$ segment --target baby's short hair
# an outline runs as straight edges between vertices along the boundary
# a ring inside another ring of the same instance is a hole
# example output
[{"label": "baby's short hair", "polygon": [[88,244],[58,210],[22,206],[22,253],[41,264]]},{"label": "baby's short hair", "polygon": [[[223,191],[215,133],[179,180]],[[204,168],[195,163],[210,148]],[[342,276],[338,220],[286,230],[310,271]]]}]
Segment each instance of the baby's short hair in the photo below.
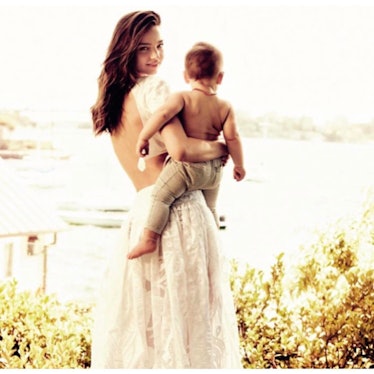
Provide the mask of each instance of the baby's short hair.
[{"label": "baby's short hair", "polygon": [[197,80],[205,78],[214,78],[220,71],[222,67],[223,58],[221,52],[217,48],[210,44],[205,42],[198,42],[190,49],[186,55],[185,60],[185,69],[190,78]]}]

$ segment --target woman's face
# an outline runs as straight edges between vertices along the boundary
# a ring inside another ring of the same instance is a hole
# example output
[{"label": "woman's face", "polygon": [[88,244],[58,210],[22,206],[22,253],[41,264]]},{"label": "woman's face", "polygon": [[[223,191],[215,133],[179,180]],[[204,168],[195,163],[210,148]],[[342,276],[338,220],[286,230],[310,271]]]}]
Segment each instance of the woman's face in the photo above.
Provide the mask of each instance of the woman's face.
[{"label": "woman's face", "polygon": [[147,32],[146,32],[141,40],[136,52],[136,67],[137,73],[141,76],[148,75],[152,75],[157,73],[159,67],[163,60],[163,42],[161,38],[160,33],[159,26],[154,26]]}]

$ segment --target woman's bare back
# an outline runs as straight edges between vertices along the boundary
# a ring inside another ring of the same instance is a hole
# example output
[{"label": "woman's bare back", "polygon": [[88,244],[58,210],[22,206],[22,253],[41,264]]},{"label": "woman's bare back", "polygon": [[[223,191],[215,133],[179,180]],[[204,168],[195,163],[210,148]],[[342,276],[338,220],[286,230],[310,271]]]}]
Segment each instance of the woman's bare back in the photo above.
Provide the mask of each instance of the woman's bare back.
[{"label": "woman's bare back", "polygon": [[111,135],[111,139],[115,153],[122,167],[132,182],[137,191],[154,184],[162,168],[166,155],[164,154],[153,157],[146,160],[146,168],[147,172],[142,172],[138,167],[138,158],[135,151],[135,146],[140,132],[143,126],[137,107],[135,100],[131,93],[125,97],[124,103],[124,107],[121,120],[121,125],[116,132]]}]

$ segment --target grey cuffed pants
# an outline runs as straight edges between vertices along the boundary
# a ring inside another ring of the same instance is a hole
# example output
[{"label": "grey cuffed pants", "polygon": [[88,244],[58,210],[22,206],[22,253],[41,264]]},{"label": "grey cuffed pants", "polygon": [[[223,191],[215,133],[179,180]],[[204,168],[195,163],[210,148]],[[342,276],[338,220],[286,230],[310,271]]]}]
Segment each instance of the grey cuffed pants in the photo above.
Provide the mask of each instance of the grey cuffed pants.
[{"label": "grey cuffed pants", "polygon": [[155,184],[152,195],[152,203],[146,226],[146,228],[156,233],[161,234],[168,220],[170,207],[175,200],[181,196],[184,192],[196,190],[202,190],[204,196],[207,204],[214,216],[217,226],[219,226],[219,222],[216,210],[216,203],[218,195],[219,187],[223,172],[221,157],[210,161],[194,163],[173,161],[175,160],[169,158],[163,168]]}]

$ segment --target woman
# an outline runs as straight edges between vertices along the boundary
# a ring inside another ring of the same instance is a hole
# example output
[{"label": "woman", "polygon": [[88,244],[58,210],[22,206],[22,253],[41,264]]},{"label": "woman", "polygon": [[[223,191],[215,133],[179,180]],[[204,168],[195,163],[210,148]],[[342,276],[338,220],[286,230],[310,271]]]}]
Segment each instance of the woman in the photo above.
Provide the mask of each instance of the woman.
[{"label": "woman", "polygon": [[138,192],[127,221],[122,225],[119,241],[104,277],[95,313],[92,348],[92,368],[241,368],[236,320],[228,281],[224,276],[223,261],[219,252],[218,233],[213,217],[206,205],[201,190],[185,194],[173,205],[168,223],[163,233],[158,251],[135,260],[127,260],[126,255],[138,241],[147,216],[153,186],[162,168],[167,153],[165,147],[173,158],[192,162],[209,160],[225,155],[226,151],[222,143],[187,138],[180,123],[176,120],[169,124],[150,143],[150,151],[145,163],[145,170],[139,167],[135,149],[136,140],[144,122],[157,107],[167,98],[168,87],[155,75],[163,58],[163,43],[160,34],[160,16],[152,11],[140,11],[125,15],[116,25],[99,80],[99,92],[97,101],[92,108],[92,114],[95,134],[109,132],[117,158]]}]

